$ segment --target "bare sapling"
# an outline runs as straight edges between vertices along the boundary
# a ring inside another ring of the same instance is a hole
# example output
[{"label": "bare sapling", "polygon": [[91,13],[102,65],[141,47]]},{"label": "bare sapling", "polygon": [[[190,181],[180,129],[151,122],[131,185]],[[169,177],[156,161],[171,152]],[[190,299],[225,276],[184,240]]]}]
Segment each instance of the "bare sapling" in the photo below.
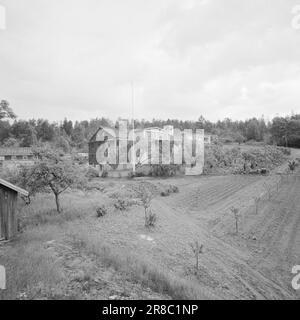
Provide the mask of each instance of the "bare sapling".
[{"label": "bare sapling", "polygon": [[260,197],[256,197],[254,198],[255,210],[255,214],[257,215],[259,211],[259,205],[261,198]]},{"label": "bare sapling", "polygon": [[296,164],[295,160],[290,160],[288,163],[289,171],[293,174],[296,168]]},{"label": "bare sapling", "polygon": [[230,209],[233,214],[235,222],[236,234],[240,233],[239,232],[239,209],[234,207],[233,207]]},{"label": "bare sapling", "polygon": [[195,257],[195,267],[198,272],[199,269],[199,255],[202,254],[203,254],[204,245],[202,244],[200,245],[198,240],[195,240],[194,242],[190,244],[190,245]]},{"label": "bare sapling", "polygon": [[280,188],[281,182],[281,177],[280,179],[276,181],[276,192],[278,193]]},{"label": "bare sapling", "polygon": [[264,183],[264,187],[266,191],[268,199],[269,200],[271,200],[272,196],[272,186],[270,184]]},{"label": "bare sapling", "polygon": [[144,209],[145,223],[145,227],[149,228],[150,227],[154,227],[157,220],[157,218],[156,214],[152,212],[151,207],[151,203],[154,197],[153,193],[146,189],[145,186],[141,185],[140,185],[138,190],[138,194],[142,205]]}]

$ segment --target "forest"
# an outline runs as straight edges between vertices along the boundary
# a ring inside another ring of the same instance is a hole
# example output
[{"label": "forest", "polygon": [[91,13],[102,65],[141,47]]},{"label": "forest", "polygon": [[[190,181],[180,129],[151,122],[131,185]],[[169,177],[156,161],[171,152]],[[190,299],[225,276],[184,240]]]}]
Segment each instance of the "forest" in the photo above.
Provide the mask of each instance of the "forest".
[{"label": "forest", "polygon": [[[43,143],[48,143],[69,153],[73,149],[83,152],[87,152],[89,140],[99,127],[104,126],[116,127],[118,123],[104,117],[86,120],[72,122],[71,120],[65,119],[59,122],[51,122],[46,119],[37,119],[25,120],[19,119],[10,106],[8,101],[2,100],[0,104],[0,147],[29,147]],[[171,125],[182,130],[187,129],[204,129],[206,134],[218,135],[219,141],[225,143],[263,142],[267,144],[272,144],[280,146],[300,148],[300,114],[291,114],[293,115],[282,117],[275,117],[270,121],[266,121],[264,117],[248,119],[243,121],[234,121],[228,118],[214,122],[207,120],[202,115],[196,120],[185,120],[171,119],[163,120],[159,119],[145,120],[135,120],[135,128],[162,127],[165,125]]]}]

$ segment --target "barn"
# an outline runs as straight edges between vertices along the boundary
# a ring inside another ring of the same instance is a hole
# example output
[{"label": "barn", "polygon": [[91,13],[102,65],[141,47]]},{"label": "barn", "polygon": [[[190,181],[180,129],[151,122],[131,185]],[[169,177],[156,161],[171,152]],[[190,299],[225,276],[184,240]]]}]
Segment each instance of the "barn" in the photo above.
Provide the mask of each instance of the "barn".
[{"label": "barn", "polygon": [[16,235],[17,231],[16,207],[18,195],[22,195],[26,197],[28,196],[28,192],[0,178],[0,240],[10,240]]}]

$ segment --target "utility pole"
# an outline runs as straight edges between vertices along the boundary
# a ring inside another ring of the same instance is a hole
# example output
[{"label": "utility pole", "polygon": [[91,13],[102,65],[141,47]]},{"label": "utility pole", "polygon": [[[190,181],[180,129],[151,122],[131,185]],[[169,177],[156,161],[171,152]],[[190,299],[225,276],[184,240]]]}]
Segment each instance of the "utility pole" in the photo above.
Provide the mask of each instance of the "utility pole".
[{"label": "utility pole", "polygon": [[136,162],[135,145],[135,124],[134,115],[135,97],[134,82],[132,80],[132,113],[132,117],[133,135],[133,139],[132,152],[131,156],[132,160],[132,164],[133,172],[135,175],[136,167],[135,162]]}]

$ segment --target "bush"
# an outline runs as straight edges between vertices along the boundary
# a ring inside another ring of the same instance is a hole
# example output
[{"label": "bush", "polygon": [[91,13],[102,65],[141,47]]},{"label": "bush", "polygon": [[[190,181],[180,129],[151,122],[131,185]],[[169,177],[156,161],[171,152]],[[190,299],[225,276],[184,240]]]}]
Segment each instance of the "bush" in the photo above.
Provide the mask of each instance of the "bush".
[{"label": "bush", "polygon": [[103,170],[102,174],[101,175],[102,178],[104,178],[108,177],[108,171],[107,170]]},{"label": "bush", "polygon": [[282,150],[285,148],[279,148],[272,146],[267,146],[264,148],[253,148],[243,151],[239,148],[234,148],[226,149],[219,145],[213,145],[205,148],[205,160],[204,171],[206,174],[211,173],[228,173],[239,174],[248,173],[252,170],[259,170],[263,168],[268,170],[272,169],[276,166],[281,165],[286,159],[286,154],[287,150]]},{"label": "bush", "polygon": [[169,189],[170,193],[179,193],[179,188],[178,187],[174,185],[170,185]]},{"label": "bush", "polygon": [[96,212],[98,218],[105,216],[106,214],[107,216],[108,211],[106,207],[103,205],[101,206],[96,209]]},{"label": "bush", "polygon": [[291,154],[291,149],[283,147],[279,147],[278,149],[285,155],[290,156]]},{"label": "bush", "polygon": [[156,224],[157,220],[157,215],[154,213],[153,213],[151,209],[150,209],[147,214],[145,218],[145,226],[148,228],[154,228]]},{"label": "bush", "polygon": [[131,179],[135,178],[136,176],[131,170],[128,174],[128,178]]},{"label": "bush", "polygon": [[76,173],[76,181],[73,183],[72,188],[78,189],[81,190],[87,190],[88,188],[88,179],[85,172],[79,167]]},{"label": "bush", "polygon": [[91,180],[91,179],[99,177],[99,171],[95,168],[90,166],[87,171],[86,176],[89,179],[87,180]]},{"label": "bush", "polygon": [[296,161],[292,160],[293,161],[289,161],[288,164],[289,169],[292,173],[296,168]]},{"label": "bush", "polygon": [[133,200],[129,201],[129,200],[122,199],[118,199],[114,204],[115,209],[119,210],[120,211],[125,211],[135,203]]},{"label": "bush", "polygon": [[166,197],[173,193],[179,193],[179,188],[177,186],[173,185],[169,185],[167,189],[162,191],[161,193],[160,193],[162,197]]},{"label": "bush", "polygon": [[180,169],[180,165],[163,165],[159,164],[157,165],[145,165],[137,166],[136,171],[135,173],[131,172],[128,175],[129,178],[140,177],[145,177],[149,176],[156,177],[170,177],[175,176]]},{"label": "bush", "polygon": [[179,166],[177,165],[151,165],[150,171],[149,175],[155,177],[168,177],[175,176],[178,170],[179,170]]}]

